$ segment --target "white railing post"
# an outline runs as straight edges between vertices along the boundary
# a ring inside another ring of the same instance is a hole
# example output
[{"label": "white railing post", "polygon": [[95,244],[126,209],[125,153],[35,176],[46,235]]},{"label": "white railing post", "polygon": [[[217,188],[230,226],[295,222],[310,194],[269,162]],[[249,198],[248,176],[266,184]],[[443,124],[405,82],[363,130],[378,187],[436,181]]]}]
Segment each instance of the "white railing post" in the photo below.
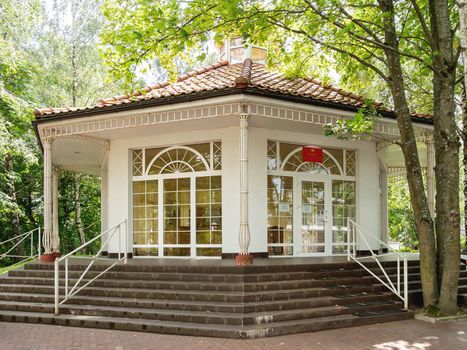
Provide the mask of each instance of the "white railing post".
[{"label": "white railing post", "polygon": [[357,244],[356,239],[356,227],[354,223],[352,223],[352,228],[353,244],[353,256],[355,259],[356,255],[356,248]]},{"label": "white railing post", "polygon": [[30,246],[30,258],[32,258],[34,256],[33,251],[34,245],[33,247],[34,242],[34,238],[33,237],[35,230],[34,230],[32,231],[31,232],[30,237],[31,241]]},{"label": "white railing post", "polygon": [[128,256],[128,223],[126,219],[125,222],[125,234],[124,239],[125,237],[125,242],[124,247],[125,245],[124,260],[124,264],[127,264]]},{"label": "white railing post", "polygon": [[408,263],[407,258],[408,257],[404,256],[403,265],[404,263],[404,309],[408,310]]},{"label": "white railing post", "polygon": [[350,246],[351,248],[350,239],[350,222],[348,217],[347,219],[347,261],[350,262]]},{"label": "white railing post", "polygon": [[121,253],[122,252],[121,245],[121,225],[119,225],[118,228],[119,245],[118,254],[118,259],[121,259],[122,258]]},{"label": "white railing post", "polygon": [[55,302],[55,314],[58,315],[59,313],[59,261],[57,258],[54,263],[55,276],[54,277],[54,284]]},{"label": "white railing post", "polygon": [[41,228],[39,225],[38,230],[38,255],[40,258],[41,252]]},{"label": "white railing post", "polygon": [[401,278],[400,271],[400,257],[398,254],[397,259],[397,290],[400,295],[400,282]]},{"label": "white railing post", "polygon": [[66,258],[65,261],[65,299],[68,298],[68,267],[68,258]]}]

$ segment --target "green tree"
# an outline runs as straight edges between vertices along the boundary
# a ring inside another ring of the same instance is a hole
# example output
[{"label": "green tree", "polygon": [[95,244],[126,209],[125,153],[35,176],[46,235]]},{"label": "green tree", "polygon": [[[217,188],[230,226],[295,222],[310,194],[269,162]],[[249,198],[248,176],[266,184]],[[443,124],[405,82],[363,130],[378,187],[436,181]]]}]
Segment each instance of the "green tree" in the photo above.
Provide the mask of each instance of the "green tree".
[{"label": "green tree", "polygon": [[401,243],[403,250],[412,251],[417,251],[419,244],[416,229],[415,219],[413,213],[410,203],[410,197],[407,182],[403,179],[398,177],[389,179],[388,186],[388,196],[389,200],[388,205],[388,220],[389,238],[393,241]]},{"label": "green tree", "polygon": [[[29,61],[28,51],[30,47],[30,33],[34,31],[34,23],[40,16],[40,9],[38,1],[30,0],[15,4],[8,1],[0,0],[0,7],[0,228],[0,241],[16,236],[37,224],[37,217],[33,212],[38,204],[34,203],[40,184],[40,180],[26,176],[31,172],[35,170],[37,165],[37,148],[34,136],[30,129],[31,113],[31,107],[27,86],[30,78],[34,72],[34,65]],[[17,254],[24,255],[24,242],[18,246]],[[30,202],[21,201],[23,193],[32,198]]]},{"label": "green tree", "polygon": [[[81,107],[95,105],[100,97],[117,94],[119,85],[108,79],[108,70],[104,65],[97,46],[99,32],[104,20],[100,10],[101,0],[63,0],[53,2],[50,7],[46,9],[40,30],[36,32],[36,41],[35,60],[39,70],[31,80],[30,87],[37,106],[64,106]],[[100,232],[100,205],[99,178],[91,176],[85,176],[64,171],[60,178],[59,194],[60,208],[59,214],[60,236],[62,252],[71,250],[82,244]]]}]

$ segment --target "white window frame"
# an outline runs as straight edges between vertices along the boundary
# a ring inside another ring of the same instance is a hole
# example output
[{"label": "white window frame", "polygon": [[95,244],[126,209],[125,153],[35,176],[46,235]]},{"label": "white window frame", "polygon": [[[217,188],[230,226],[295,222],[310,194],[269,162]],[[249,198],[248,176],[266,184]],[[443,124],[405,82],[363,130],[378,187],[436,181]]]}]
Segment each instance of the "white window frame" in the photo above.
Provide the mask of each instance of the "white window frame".
[{"label": "white window frame", "polygon": [[[149,175],[148,173],[156,158],[168,151],[179,148],[184,149],[188,149],[202,157],[196,150],[190,147],[190,144],[167,146],[169,147],[160,146],[137,148],[131,150],[131,154],[136,150],[143,149],[143,175],[135,176],[131,175],[131,196],[130,207],[133,208],[133,182],[139,181],[158,180],[158,244],[154,245],[134,244],[133,235],[133,210],[130,211],[131,218],[130,222],[132,237],[131,242],[133,251],[134,248],[158,248],[158,258],[172,258],[176,259],[185,258],[221,259],[218,255],[214,257],[206,256],[197,256],[196,251],[197,248],[222,248],[222,244],[196,244],[196,177],[203,177],[222,176],[222,170],[213,170],[214,164],[214,143],[221,143],[222,148],[221,140],[215,140],[211,141],[201,141],[191,144],[195,145],[199,144],[210,143],[210,156],[208,160],[202,158],[207,170],[191,172]],[[164,193],[163,188],[164,180],[169,179],[178,179],[181,178],[190,178],[190,244],[164,244],[163,240],[164,224]],[[190,256],[164,256],[163,253],[164,248],[190,248]],[[155,155],[148,165],[144,164],[145,160],[145,150],[152,148],[163,148],[159,153]],[[133,256],[136,258],[155,258],[155,256]],[[131,169],[133,170],[133,158],[131,155]]]},{"label": "white window frame", "polygon": [[[316,145],[315,147],[323,148],[323,152],[333,160],[337,165],[342,174],[345,174],[346,168],[347,151],[353,151],[355,156],[354,163],[354,176],[316,173],[310,173],[295,171],[288,171],[282,170],[287,160],[300,149],[304,145],[295,142],[291,142],[280,140],[269,140],[268,138],[267,142],[276,142],[276,167],[280,170],[267,169],[267,176],[285,176],[293,178],[293,243],[291,244],[287,243],[281,244],[267,244],[268,248],[278,246],[284,247],[289,246],[293,246],[293,256],[334,256],[345,255],[345,253],[337,254],[332,253],[334,246],[341,246],[346,243],[334,243],[332,239],[333,222],[332,205],[332,181],[336,180],[351,181],[355,183],[355,195],[358,199],[358,187],[357,183],[358,179],[358,151],[355,149],[346,149],[337,147],[323,146]],[[321,181],[325,183],[325,206],[328,211],[328,216],[326,224],[325,239],[325,253],[300,254],[300,247],[302,246],[301,235],[301,195],[302,181]],[[297,149],[291,151],[282,161],[280,158],[280,144],[283,143],[297,145]],[[326,148],[331,148],[343,150],[343,161],[341,166],[331,154],[326,151]],[[358,218],[358,202],[356,199],[355,204],[355,218]],[[290,255],[271,255],[271,257],[278,258],[290,257]]]}]

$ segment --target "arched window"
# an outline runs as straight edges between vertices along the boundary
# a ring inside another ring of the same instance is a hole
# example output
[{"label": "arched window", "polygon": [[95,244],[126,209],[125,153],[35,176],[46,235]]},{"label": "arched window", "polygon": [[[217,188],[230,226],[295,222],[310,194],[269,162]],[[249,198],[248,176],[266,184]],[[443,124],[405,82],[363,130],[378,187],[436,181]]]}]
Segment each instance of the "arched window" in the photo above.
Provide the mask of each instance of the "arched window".
[{"label": "arched window", "polygon": [[302,147],[298,147],[287,155],[282,163],[280,170],[298,172],[317,173],[337,175],[342,175],[343,173],[341,167],[334,157],[327,151],[323,149],[323,163],[307,162],[303,162],[302,157]]},{"label": "arched window", "polygon": [[165,149],[156,154],[147,167],[147,175],[171,174],[176,173],[185,173],[203,171],[209,170],[209,166],[204,156],[196,150],[187,146],[173,146]]}]

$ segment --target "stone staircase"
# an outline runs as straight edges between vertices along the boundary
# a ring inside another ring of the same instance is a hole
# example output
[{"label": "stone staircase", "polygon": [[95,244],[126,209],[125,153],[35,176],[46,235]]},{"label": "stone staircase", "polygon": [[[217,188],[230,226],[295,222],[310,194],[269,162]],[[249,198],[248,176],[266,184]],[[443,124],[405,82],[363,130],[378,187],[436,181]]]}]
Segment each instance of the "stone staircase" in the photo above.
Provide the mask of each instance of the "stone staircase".
[{"label": "stone staircase", "polygon": [[[423,306],[423,299],[421,287],[420,273],[418,270],[417,272],[409,274],[409,301],[410,305],[419,306]],[[458,305],[467,305],[467,270],[465,264],[461,264],[460,267],[459,281],[458,294]]]},{"label": "stone staircase", "polygon": [[[288,265],[279,263],[261,266],[238,267],[224,264],[200,266],[187,264],[159,265],[132,262],[126,265],[118,265],[73,297],[60,307],[60,315],[54,315],[53,264],[31,263],[0,278],[0,320],[11,322],[29,322],[73,326],[187,335],[235,338],[254,338],[386,322],[412,318],[413,312],[403,310],[403,304],[358,265],[349,263],[305,264]],[[70,286],[75,283],[86,266],[74,262],[69,268]],[[95,265],[85,278],[92,278],[104,269],[106,265]],[[386,271],[394,278],[396,271],[395,262],[385,262]],[[419,271],[418,262],[410,260],[409,273],[415,276]],[[64,274],[61,270],[61,295],[63,295]]]}]

